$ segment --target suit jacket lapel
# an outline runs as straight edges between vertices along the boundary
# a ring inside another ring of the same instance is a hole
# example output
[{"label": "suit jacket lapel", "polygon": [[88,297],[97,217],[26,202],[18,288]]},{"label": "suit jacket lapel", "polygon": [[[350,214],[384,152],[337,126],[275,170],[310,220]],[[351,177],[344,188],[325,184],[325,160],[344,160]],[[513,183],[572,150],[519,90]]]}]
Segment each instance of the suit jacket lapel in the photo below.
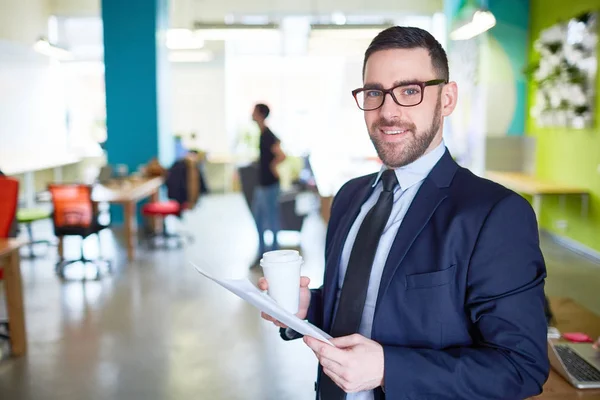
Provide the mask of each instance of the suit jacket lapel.
[{"label": "suit jacket lapel", "polygon": [[386,261],[382,276],[376,306],[376,310],[381,299],[389,286],[391,280],[416,238],[428,222],[439,205],[447,196],[447,190],[458,167],[447,150],[440,160],[425,179],[410,206],[399,229]]},{"label": "suit jacket lapel", "polygon": [[359,213],[363,204],[372,193],[375,176],[374,178],[369,180],[367,185],[359,189],[357,193],[350,202],[346,213],[332,239],[331,249],[326,260],[326,265],[324,281],[326,285],[324,288],[324,331],[329,331],[332,320],[333,312],[337,290],[337,285],[339,274],[339,268],[342,252],[350,230]]}]

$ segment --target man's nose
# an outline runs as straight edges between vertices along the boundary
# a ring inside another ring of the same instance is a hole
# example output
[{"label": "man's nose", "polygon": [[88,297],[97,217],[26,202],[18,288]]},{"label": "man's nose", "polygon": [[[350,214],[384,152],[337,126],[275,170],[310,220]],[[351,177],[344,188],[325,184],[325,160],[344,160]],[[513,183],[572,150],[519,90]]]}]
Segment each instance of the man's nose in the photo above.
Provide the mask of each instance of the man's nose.
[{"label": "man's nose", "polygon": [[380,114],[384,119],[389,120],[398,119],[402,117],[403,111],[403,107],[397,104],[392,97],[391,93],[385,93],[384,100],[382,105],[379,109]]}]

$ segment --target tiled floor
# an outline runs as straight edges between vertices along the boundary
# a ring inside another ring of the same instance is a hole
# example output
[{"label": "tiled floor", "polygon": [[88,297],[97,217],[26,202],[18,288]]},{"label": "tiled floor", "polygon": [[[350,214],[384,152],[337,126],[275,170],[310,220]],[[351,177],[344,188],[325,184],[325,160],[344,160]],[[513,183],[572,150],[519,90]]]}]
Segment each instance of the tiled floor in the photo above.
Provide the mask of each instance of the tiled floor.
[{"label": "tiled floor", "polygon": [[[22,400],[55,399],[232,399],[306,400],[314,398],[313,383],[317,363],[312,353],[301,341],[282,342],[273,326],[261,320],[256,310],[198,274],[187,261],[194,260],[218,276],[258,278],[258,272],[248,270],[257,242],[252,219],[240,195],[218,195],[204,200],[197,209],[186,217],[186,229],[194,233],[196,241],[182,250],[148,250],[141,247],[137,262],[126,264],[121,251],[115,252],[116,243],[110,231],[103,232],[103,251],[110,257],[118,257],[114,274],[99,281],[61,283],[53,273],[53,255],[33,261],[23,261],[27,325],[29,336],[29,353],[25,358],[0,360],[0,399]],[[548,294],[570,296],[600,315],[600,302],[597,295],[600,284],[600,267],[565,250],[546,240],[543,246],[549,270]],[[319,286],[322,278],[325,227],[318,217],[310,217],[302,233],[302,251],[306,262],[303,272],[312,278],[312,286]],[[90,257],[96,252],[94,242],[91,238],[88,248]],[[76,254],[77,244],[74,240],[69,248]],[[288,242],[293,245],[294,235],[287,235]]]}]

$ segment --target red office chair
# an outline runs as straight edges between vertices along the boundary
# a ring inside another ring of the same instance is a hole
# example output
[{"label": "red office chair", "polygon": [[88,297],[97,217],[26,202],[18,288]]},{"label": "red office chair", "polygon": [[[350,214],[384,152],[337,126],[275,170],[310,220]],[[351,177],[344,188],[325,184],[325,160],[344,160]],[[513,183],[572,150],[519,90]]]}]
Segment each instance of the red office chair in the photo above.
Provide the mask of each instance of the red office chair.
[{"label": "red office chair", "polygon": [[183,211],[188,208],[186,204],[181,205],[174,200],[151,202],[143,205],[141,210],[143,217],[154,218],[161,218],[163,221],[163,229],[159,232],[155,232],[149,227],[146,228],[146,235],[151,247],[156,247],[155,238],[162,238],[165,245],[169,243],[170,239],[177,239],[177,246],[181,247],[186,237],[189,241],[193,240],[191,236],[187,234],[172,233],[167,230],[166,225],[166,218],[170,216],[180,218]]},{"label": "red office chair", "polygon": [[[8,238],[16,213],[18,201],[19,185],[18,181],[14,179],[5,177],[0,177],[0,238]],[[0,321],[0,330],[4,330],[7,333],[0,332],[0,338],[8,339],[9,329],[9,323],[6,321]],[[0,281],[3,281],[3,269],[0,264]]]},{"label": "red office chair", "polygon": [[102,264],[106,265],[107,269],[111,271],[111,265],[110,261],[100,258],[96,260],[87,259],[84,254],[83,241],[90,235],[96,234],[98,238],[98,245],[100,249],[100,243],[99,232],[108,227],[99,223],[97,210],[91,198],[91,187],[87,185],[75,184],[71,185],[56,184],[52,184],[48,187],[51,195],[54,209],[53,216],[54,232],[57,237],[72,236],[77,236],[81,237],[81,254],[80,258],[72,260],[60,260],[56,266],[56,272],[61,278],[65,278],[64,271],[66,266],[75,263],[80,262],[85,265],[90,264],[96,266],[96,279],[100,279],[100,272]]}]

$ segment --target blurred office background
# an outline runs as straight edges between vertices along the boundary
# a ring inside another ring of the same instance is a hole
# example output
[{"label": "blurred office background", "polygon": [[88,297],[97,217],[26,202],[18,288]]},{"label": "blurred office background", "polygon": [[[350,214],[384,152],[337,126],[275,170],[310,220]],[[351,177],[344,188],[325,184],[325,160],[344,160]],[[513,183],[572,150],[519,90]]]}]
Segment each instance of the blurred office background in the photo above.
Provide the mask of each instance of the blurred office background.
[{"label": "blurred office background", "polygon": [[[449,53],[451,79],[459,85],[459,105],[444,127],[445,142],[459,164],[511,188],[530,200],[537,214],[548,271],[546,290],[557,315],[556,326],[569,319],[569,310],[584,310],[597,319],[600,312],[600,145],[597,66],[599,3],[595,0],[370,0],[316,0],[301,2],[283,0],[0,0],[0,171],[19,180],[17,245],[0,244],[0,267],[8,271],[0,282],[0,320],[16,321],[11,340],[0,338],[0,399],[103,399],[126,398],[169,399],[313,399],[317,361],[302,342],[284,343],[273,326],[261,320],[255,309],[196,273],[188,261],[196,262],[219,277],[259,279],[260,269],[250,269],[258,242],[249,206],[253,187],[251,166],[258,156],[258,129],[250,118],[255,103],[264,102],[272,108],[269,124],[288,156],[282,167],[282,245],[301,251],[305,261],[303,271],[317,288],[323,279],[325,230],[332,197],[347,179],[379,170],[380,165],[350,91],[362,85],[363,53],[376,33],[392,25],[418,26],[431,32]],[[56,235],[57,218],[52,215],[60,201],[50,186],[90,185],[92,192],[81,198],[108,227],[97,232],[100,239]],[[187,172],[198,170],[209,192],[200,191],[188,207],[169,208],[164,173],[190,149],[199,153]],[[82,250],[92,263],[64,262],[79,259]],[[164,229],[178,237],[153,237]],[[600,336],[600,323],[586,333]]]}]

